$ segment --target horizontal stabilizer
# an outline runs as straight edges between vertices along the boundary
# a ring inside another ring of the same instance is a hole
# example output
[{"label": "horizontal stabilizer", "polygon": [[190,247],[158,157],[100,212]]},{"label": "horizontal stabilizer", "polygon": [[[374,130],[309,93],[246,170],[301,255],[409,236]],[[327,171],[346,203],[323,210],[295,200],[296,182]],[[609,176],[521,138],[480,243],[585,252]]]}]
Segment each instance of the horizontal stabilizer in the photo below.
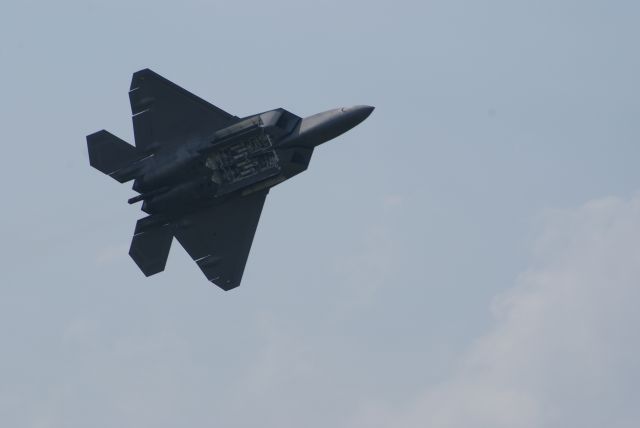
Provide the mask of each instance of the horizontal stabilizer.
[{"label": "horizontal stabilizer", "polygon": [[170,249],[173,236],[169,223],[162,224],[158,224],[152,221],[152,217],[147,217],[137,221],[135,233],[130,248],[129,254],[138,266],[146,276],[151,276],[164,270]]},{"label": "horizontal stabilizer", "polygon": [[125,182],[135,178],[135,172],[132,168],[128,168],[136,161],[144,157],[136,149],[135,147],[105,130],[102,130],[87,136],[87,141],[90,163],[91,166],[121,182]]}]

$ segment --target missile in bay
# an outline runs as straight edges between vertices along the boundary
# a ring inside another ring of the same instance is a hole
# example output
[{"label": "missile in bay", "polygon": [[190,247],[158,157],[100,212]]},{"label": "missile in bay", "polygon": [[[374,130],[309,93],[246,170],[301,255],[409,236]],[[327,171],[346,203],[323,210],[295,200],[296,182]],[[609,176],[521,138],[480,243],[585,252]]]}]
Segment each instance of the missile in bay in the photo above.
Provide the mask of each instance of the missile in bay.
[{"label": "missile in bay", "polygon": [[129,253],[146,277],[164,271],[173,237],[177,239],[209,280],[224,290],[239,287],[266,196],[272,187],[306,170],[315,148],[351,129],[366,119],[375,108],[363,105],[334,109],[303,118],[281,108],[241,118],[235,116],[207,102],[147,68],[133,74],[129,95],[132,112],[135,147],[106,131],[102,130],[87,136],[90,165],[122,183],[133,180],[133,190],[139,194],[129,200],[130,205],[142,201],[142,211],[148,215],[137,222]]}]

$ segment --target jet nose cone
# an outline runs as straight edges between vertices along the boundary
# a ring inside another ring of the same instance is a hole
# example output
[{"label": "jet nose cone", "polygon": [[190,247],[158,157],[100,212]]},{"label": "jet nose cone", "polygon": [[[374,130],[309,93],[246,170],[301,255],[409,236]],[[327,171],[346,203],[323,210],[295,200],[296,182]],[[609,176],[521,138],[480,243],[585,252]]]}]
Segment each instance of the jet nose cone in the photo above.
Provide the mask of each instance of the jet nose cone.
[{"label": "jet nose cone", "polygon": [[349,114],[352,118],[353,121],[357,124],[363,121],[373,112],[374,108],[373,106],[363,105],[357,105],[357,106],[341,108],[343,112]]},{"label": "jet nose cone", "polygon": [[368,117],[375,108],[367,105],[356,105],[358,106],[337,108],[320,113],[304,118],[301,123],[295,134],[289,137],[281,144],[296,144],[302,146],[314,147],[338,136],[358,125]]}]

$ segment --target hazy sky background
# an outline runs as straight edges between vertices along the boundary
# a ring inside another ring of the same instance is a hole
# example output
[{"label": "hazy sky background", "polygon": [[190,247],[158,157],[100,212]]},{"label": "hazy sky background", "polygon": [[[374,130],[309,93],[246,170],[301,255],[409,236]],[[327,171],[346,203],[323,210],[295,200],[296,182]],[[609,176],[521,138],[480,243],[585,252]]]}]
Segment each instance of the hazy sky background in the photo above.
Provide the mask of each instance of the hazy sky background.
[{"label": "hazy sky background", "polygon": [[[622,0],[246,1],[54,1],[4,1],[0,8],[0,117],[3,153],[0,157],[3,233],[0,248],[0,425],[13,428],[192,427],[636,427],[640,419],[639,364],[640,210],[639,184],[640,88],[640,3]],[[104,128],[133,143],[127,92],[132,72],[147,67],[239,117],[281,106],[301,116],[344,105],[371,104],[377,109],[360,127],[316,150],[309,171],[274,189],[267,200],[241,287],[226,293],[210,284],[175,241],[165,272],[146,279],[126,254],[139,209],[125,203],[135,193],[88,166],[85,135]]]}]

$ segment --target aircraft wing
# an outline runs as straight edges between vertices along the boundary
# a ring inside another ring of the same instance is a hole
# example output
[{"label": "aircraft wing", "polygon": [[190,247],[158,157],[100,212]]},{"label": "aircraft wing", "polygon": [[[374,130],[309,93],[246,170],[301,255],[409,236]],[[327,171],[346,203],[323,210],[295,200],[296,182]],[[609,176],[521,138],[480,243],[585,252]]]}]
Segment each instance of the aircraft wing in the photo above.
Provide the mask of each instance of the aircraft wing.
[{"label": "aircraft wing", "polygon": [[150,154],[166,146],[176,145],[194,138],[206,137],[217,130],[233,124],[239,119],[178,86],[149,69],[144,69],[133,74],[129,95],[130,99],[136,147],[142,151]]},{"label": "aircraft wing", "polygon": [[224,290],[229,290],[238,286],[241,280],[257,226],[268,190],[229,200],[224,204],[216,206],[185,216],[179,221],[174,223],[174,235],[203,272],[208,279]]}]

